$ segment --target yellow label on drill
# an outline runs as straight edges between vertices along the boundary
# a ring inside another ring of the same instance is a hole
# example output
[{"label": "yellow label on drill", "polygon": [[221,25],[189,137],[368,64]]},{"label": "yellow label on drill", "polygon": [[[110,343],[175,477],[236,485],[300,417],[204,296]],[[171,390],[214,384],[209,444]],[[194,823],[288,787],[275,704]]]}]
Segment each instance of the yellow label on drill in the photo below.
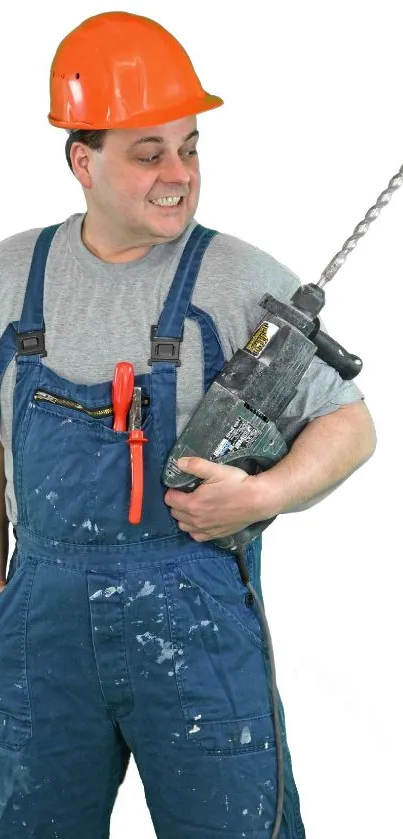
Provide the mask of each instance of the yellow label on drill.
[{"label": "yellow label on drill", "polygon": [[244,350],[256,357],[258,357],[274,336],[278,330],[278,328],[275,324],[265,321],[261,323],[244,348]]}]

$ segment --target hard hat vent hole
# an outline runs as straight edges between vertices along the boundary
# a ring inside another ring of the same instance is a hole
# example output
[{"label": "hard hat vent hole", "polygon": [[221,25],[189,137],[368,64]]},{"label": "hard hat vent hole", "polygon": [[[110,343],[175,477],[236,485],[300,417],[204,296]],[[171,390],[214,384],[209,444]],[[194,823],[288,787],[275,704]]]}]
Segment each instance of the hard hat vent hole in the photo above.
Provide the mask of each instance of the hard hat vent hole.
[{"label": "hard hat vent hole", "polygon": [[77,80],[78,79],[80,78],[80,73],[77,72],[75,76]]},{"label": "hard hat vent hole", "polygon": [[61,75],[61,79],[62,77],[64,80],[65,76],[65,73],[62,73]]}]

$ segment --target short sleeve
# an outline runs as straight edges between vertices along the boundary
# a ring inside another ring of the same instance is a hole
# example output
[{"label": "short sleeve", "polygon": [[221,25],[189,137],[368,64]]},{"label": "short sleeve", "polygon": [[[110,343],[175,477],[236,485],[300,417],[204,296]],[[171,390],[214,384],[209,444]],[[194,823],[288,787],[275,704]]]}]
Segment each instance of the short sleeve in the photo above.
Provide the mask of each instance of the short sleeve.
[{"label": "short sleeve", "polygon": [[326,415],[337,410],[341,407],[365,399],[364,395],[354,381],[343,380],[337,371],[319,358],[315,356],[300,382],[295,395],[279,419],[277,425],[287,442],[294,439],[307,423],[320,416]]}]

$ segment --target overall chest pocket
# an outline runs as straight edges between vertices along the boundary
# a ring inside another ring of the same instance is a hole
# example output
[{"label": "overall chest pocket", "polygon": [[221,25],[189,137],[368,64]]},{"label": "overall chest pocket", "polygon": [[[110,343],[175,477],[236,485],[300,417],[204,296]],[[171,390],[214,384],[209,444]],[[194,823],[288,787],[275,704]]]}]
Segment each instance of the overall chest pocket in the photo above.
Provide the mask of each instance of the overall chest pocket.
[{"label": "overall chest pocket", "polygon": [[[147,516],[143,515],[140,524],[132,525],[128,519],[131,490],[130,450],[127,431],[119,432],[113,429],[113,413],[108,407],[89,408],[61,396],[36,391],[27,411],[26,421],[20,443],[18,479],[20,504],[19,517],[30,530],[56,540],[81,544],[124,544],[126,540],[140,539],[147,533]],[[151,414],[146,410],[142,427],[148,440],[143,446],[144,478],[156,469],[152,444],[148,438],[147,431],[151,423]]]}]

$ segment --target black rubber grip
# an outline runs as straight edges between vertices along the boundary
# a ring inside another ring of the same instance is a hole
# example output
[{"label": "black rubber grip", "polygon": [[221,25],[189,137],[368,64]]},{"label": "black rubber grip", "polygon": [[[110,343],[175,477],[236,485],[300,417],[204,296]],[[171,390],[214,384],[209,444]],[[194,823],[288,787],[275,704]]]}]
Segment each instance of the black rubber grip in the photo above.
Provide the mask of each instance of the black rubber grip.
[{"label": "black rubber grip", "polygon": [[359,357],[349,353],[337,342],[327,334],[320,330],[309,338],[317,347],[317,355],[324,361],[337,370],[342,378],[346,380],[351,380],[361,372],[363,365],[362,361]]}]

